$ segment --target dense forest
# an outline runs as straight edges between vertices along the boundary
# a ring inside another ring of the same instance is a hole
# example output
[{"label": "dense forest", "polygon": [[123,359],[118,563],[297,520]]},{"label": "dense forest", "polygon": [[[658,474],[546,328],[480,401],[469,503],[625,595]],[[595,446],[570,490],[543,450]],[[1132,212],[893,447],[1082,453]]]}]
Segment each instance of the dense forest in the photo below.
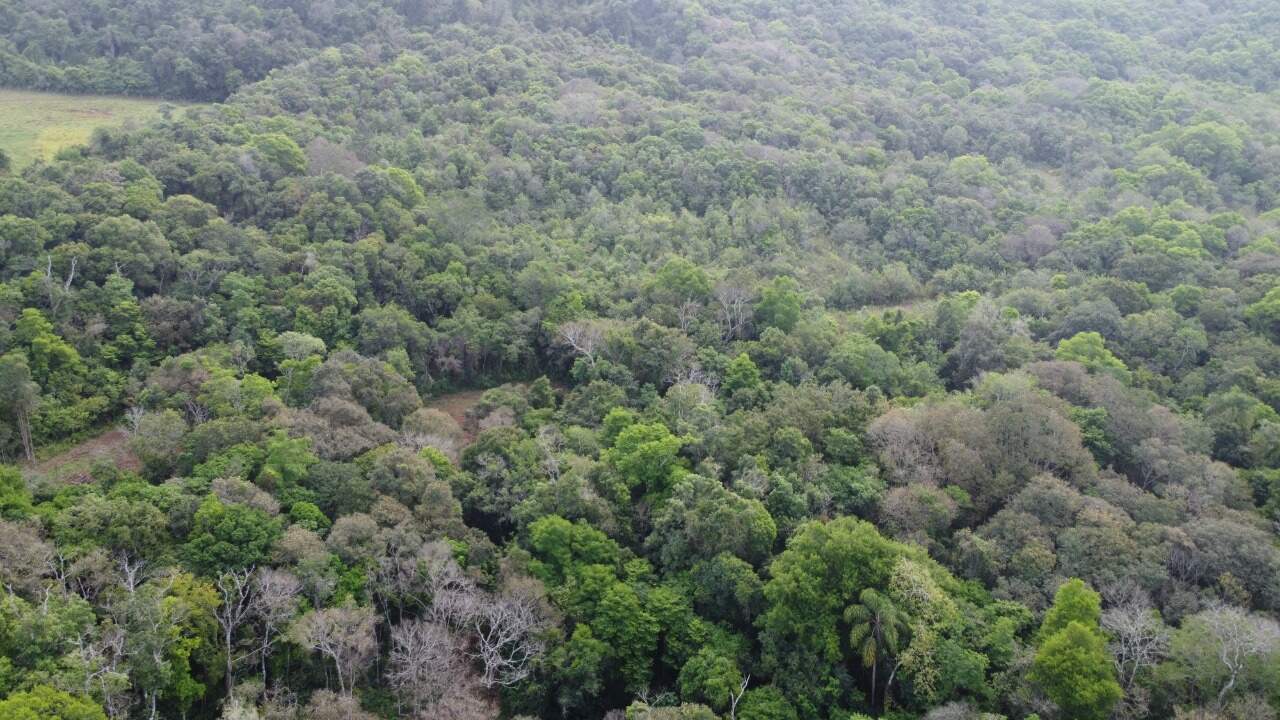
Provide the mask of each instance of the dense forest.
[{"label": "dense forest", "polygon": [[[844,720],[1275,720],[1280,709],[1280,29],[1280,5],[1270,0],[795,0],[0,0],[0,86],[201,101],[21,168],[0,159],[0,457],[0,720],[344,720],[409,719]],[[124,452],[72,476],[44,471],[46,460],[112,434]]]}]

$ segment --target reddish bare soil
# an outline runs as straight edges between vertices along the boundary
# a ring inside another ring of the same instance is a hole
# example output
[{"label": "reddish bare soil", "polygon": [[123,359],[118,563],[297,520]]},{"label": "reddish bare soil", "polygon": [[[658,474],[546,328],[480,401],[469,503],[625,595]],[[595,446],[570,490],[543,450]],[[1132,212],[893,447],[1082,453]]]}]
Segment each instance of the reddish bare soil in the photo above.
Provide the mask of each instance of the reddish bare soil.
[{"label": "reddish bare soil", "polygon": [[141,463],[129,448],[129,437],[123,430],[115,429],[85,441],[63,452],[37,463],[29,469],[34,473],[73,483],[87,482],[93,465],[100,461],[110,462],[120,469],[136,472],[141,469]]}]

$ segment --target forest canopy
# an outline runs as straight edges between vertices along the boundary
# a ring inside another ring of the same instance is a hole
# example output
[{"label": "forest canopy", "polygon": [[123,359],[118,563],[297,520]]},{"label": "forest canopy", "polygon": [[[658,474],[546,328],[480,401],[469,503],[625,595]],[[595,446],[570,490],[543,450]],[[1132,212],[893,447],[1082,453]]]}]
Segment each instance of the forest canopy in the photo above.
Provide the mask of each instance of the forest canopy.
[{"label": "forest canopy", "polygon": [[0,0],[0,86],[199,101],[19,168],[0,155],[0,458],[0,720],[500,718],[892,720],[1276,720],[1280,704],[1280,41],[1277,3],[1083,0],[704,2],[325,0]]}]

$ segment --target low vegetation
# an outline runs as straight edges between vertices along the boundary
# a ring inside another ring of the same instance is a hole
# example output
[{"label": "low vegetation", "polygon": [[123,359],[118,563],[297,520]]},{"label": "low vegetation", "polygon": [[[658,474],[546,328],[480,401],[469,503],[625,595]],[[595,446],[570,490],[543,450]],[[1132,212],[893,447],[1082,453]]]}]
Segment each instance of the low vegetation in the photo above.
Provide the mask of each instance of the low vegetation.
[{"label": "low vegetation", "polygon": [[87,144],[95,128],[138,124],[159,117],[162,102],[136,98],[61,94],[23,90],[0,89],[0,153],[6,154],[13,169],[19,169],[36,160],[52,160],[58,151],[71,146]]}]

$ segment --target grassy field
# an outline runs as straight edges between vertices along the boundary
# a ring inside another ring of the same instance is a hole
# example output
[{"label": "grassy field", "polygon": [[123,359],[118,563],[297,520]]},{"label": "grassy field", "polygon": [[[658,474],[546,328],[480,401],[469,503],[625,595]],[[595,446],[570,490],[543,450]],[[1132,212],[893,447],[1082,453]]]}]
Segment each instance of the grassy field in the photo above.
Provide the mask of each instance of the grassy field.
[{"label": "grassy field", "polygon": [[39,158],[48,159],[64,147],[86,143],[96,127],[121,125],[129,121],[143,121],[156,116],[162,100],[101,96],[68,95],[20,90],[0,89],[0,149],[9,155],[16,170]]}]

